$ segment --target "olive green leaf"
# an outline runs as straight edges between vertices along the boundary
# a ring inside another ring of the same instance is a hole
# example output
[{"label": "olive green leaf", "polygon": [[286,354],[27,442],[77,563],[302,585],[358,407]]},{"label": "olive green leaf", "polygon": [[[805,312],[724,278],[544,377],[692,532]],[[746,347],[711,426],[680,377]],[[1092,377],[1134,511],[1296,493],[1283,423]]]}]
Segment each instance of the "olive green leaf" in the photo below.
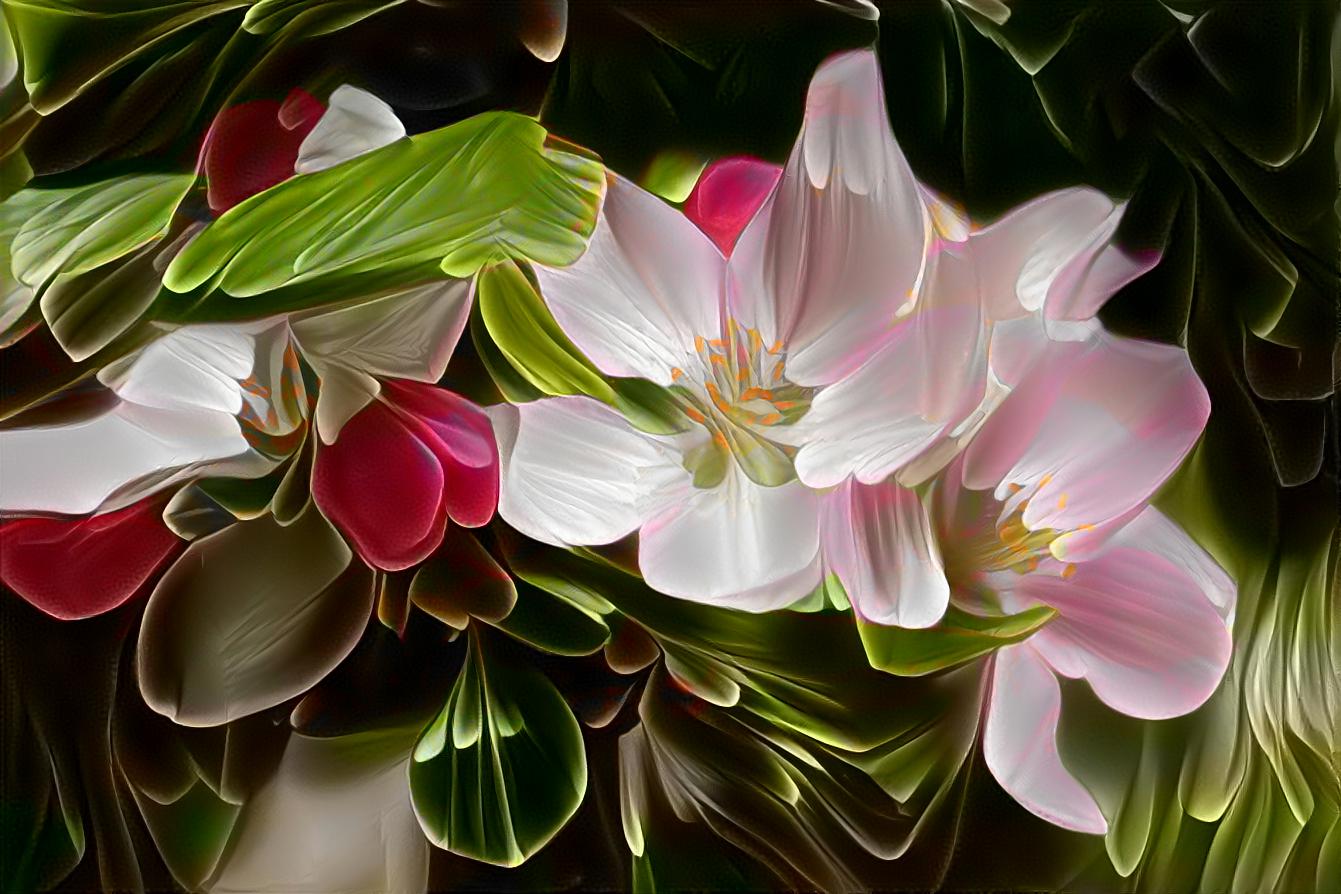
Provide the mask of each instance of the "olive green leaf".
[{"label": "olive green leaf", "polygon": [[172,291],[189,292],[207,283],[232,296],[245,297],[298,284],[315,285],[372,272],[386,280],[432,263],[449,276],[467,277],[488,263],[519,257],[556,265],[570,264],[581,254],[594,227],[604,185],[602,166],[590,158],[546,145],[546,131],[532,119],[513,113],[492,111],[435,131],[412,136],[328,169],[294,177],[237,205],[209,226],[171,262],[164,283]]},{"label": "olive green leaf", "polygon": [[192,3],[163,3],[158,0],[10,0],[5,4],[23,60],[24,81],[35,109],[47,115],[87,89],[92,84],[138,56],[169,55],[165,47],[180,48],[181,39],[227,11],[247,6],[251,0],[208,0]]},{"label": "olive green leaf", "polygon": [[1056,610],[1048,606],[1039,605],[1013,615],[991,617],[972,614],[951,605],[938,625],[925,629],[911,629],[858,622],[861,638],[872,667],[902,676],[919,676],[954,667],[1008,645],[1028,638],[1056,615]]},{"label": "olive green leaf", "polygon": [[247,12],[242,22],[244,30],[256,34],[268,34],[297,22],[305,36],[315,36],[344,28],[385,9],[400,3],[405,0],[257,0]]},{"label": "olive green leaf", "polygon": [[490,623],[497,623],[509,616],[517,602],[518,594],[513,581],[471,533],[456,525],[450,525],[441,545],[415,572],[408,591],[408,598],[416,606],[457,630],[465,630],[472,616]]},{"label": "olive green leaf", "polygon": [[537,649],[552,654],[568,656],[590,655],[602,649],[611,637],[611,631],[600,614],[524,581],[517,583],[517,603],[507,617],[490,623],[511,636]]},{"label": "olive green leaf", "polygon": [[504,866],[519,866],[546,844],[574,814],[586,794],[587,768],[580,728],[571,710],[554,686],[541,674],[490,652],[473,627],[465,663],[444,707],[417,742],[408,774],[412,802],[422,828],[435,845],[466,857]]},{"label": "olive green leaf", "polygon": [[195,540],[156,586],[146,607],[137,650],[137,669],[141,693],[152,708],[182,725],[211,726],[276,706],[312,687],[350,653],[365,629],[372,607],[372,572],[354,558],[347,544],[312,505],[295,520],[283,527],[270,516],[242,522]]}]

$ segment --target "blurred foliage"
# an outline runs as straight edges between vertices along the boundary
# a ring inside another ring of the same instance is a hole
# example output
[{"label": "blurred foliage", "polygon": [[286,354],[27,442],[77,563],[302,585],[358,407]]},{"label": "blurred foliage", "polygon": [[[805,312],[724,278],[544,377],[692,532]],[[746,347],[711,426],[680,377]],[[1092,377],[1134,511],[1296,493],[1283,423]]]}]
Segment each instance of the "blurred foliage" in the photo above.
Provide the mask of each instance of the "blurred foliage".
[{"label": "blurred foliage", "polygon": [[[7,593],[3,600],[4,888],[192,890],[210,878],[294,735],[349,740],[376,730],[423,729],[407,781],[435,844],[428,881],[434,890],[875,888],[881,890],[1322,891],[1341,890],[1341,631],[1337,591],[1338,130],[1336,5],[1322,1],[1018,0],[1005,18],[946,0],[888,0],[876,23],[845,2],[570,2],[564,51],[552,65],[528,53],[517,32],[529,3],[2,0],[0,13],[0,335],[4,417],[64,392],[144,341],[149,320],[250,318],[482,267],[480,303],[443,383],[482,402],[589,393],[663,431],[675,425],[648,383],[601,378],[560,336],[515,260],[572,257],[589,228],[601,182],[591,154],[674,202],[706,159],[745,153],[781,163],[793,146],[812,70],[831,52],[876,43],[892,126],[918,177],[984,222],[1042,191],[1082,182],[1131,200],[1119,237],[1128,246],[1163,250],[1159,267],[1122,290],[1101,313],[1114,332],[1186,345],[1214,412],[1198,449],[1158,500],[1239,582],[1233,666],[1213,700],[1192,716],[1153,724],[1113,715],[1083,685],[1066,685],[1062,754],[1115,820],[1104,841],[1058,830],[1024,812],[998,788],[975,755],[985,638],[1004,642],[1046,619],[1021,617],[1002,630],[940,629],[936,639],[899,644],[831,608],[753,616],[661,597],[630,573],[629,544],[581,554],[534,545],[497,522],[406,576],[330,571],[320,591],[362,611],[375,593],[377,623],[325,654],[318,681],[283,679],[240,719],[225,709],[205,729],[176,725],[144,704],[136,642],[177,642],[142,597],[90,621],[56,623]],[[205,132],[220,108],[302,87],[320,96],[347,81],[382,96],[417,137],[365,158],[353,189],[344,170],[284,184],[213,223],[165,273],[146,252],[198,231],[208,216],[194,170]],[[203,482],[181,499],[195,554],[234,552],[233,564],[259,560],[245,542],[261,527],[303,537],[304,488],[251,501]],[[497,224],[537,190],[566,209],[573,228]],[[493,171],[424,166],[470,139],[500,142]],[[164,606],[198,597],[185,572],[166,573],[153,598]],[[356,254],[370,234],[409,233],[391,261]],[[305,474],[312,444],[272,475],[272,487]],[[416,188],[398,208],[378,203],[406,183]],[[84,226],[113,207],[117,227]]]}]

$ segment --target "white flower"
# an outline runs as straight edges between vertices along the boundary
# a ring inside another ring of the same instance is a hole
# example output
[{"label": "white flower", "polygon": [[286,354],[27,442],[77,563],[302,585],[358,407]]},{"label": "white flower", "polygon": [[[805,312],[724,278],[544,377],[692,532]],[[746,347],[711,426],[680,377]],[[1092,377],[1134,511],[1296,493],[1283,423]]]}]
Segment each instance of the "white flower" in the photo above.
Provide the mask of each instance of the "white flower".
[{"label": "white flower", "polygon": [[[915,181],[886,121],[879,67],[873,52],[837,55],[819,67],[810,87],[803,131],[783,174],[739,236],[720,233],[722,221],[741,217],[730,209],[706,224],[729,258],[686,216],[616,176],[587,253],[571,268],[535,270],[544,299],[568,337],[607,375],[644,377],[673,390],[694,425],[674,438],[639,432],[614,411],[586,398],[553,398],[494,411],[505,467],[499,513],[527,535],[557,545],[600,544],[640,531],[640,567],[649,585],[671,595],[758,611],[786,605],[812,591],[827,570],[838,571],[858,612],[880,622],[927,627],[940,617],[949,595],[920,502],[899,488],[873,502],[855,489],[897,475],[908,485],[927,479],[954,457],[1000,401],[1040,347],[1055,338],[1091,338],[1098,324],[1087,321],[1113,291],[1148,268],[1151,258],[1132,259],[1109,244],[1122,210],[1102,194],[1078,188],[1045,196],[979,232]],[[738,186],[724,175],[712,180],[719,195],[689,200],[692,207],[722,209]],[[854,518],[875,532],[856,544]],[[1034,347],[1013,358],[1008,341]],[[1027,320],[1037,333],[1021,335]]]}]

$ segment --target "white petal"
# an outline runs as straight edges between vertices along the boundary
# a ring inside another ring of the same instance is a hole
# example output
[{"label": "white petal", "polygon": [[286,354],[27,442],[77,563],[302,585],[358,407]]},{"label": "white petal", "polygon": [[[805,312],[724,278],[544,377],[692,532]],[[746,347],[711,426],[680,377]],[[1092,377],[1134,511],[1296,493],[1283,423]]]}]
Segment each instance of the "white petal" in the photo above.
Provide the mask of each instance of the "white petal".
[{"label": "white petal", "polygon": [[823,553],[827,567],[837,573],[855,610],[864,618],[877,623],[913,628],[929,627],[941,619],[949,601],[949,588],[926,510],[915,492],[891,482],[867,486],[849,481],[822,498]]},{"label": "white petal", "polygon": [[[1054,562],[1022,577],[1014,589],[1015,597],[1029,604],[1041,602],[1057,608],[1060,614],[1030,640],[1030,644],[1060,673],[1086,679],[1102,701],[1126,715],[1160,720],[1188,713],[1204,702],[1218,686],[1230,658],[1231,640],[1225,621],[1204,590],[1206,562],[1198,556],[1191,568],[1181,566],[1143,543],[1139,546],[1113,546],[1100,556],[1071,566],[1067,577],[1059,576]],[[1144,541],[1146,535],[1166,535],[1162,527],[1149,526],[1133,539]]]},{"label": "white petal", "polygon": [[808,413],[796,425],[801,450],[795,460],[800,479],[812,487],[832,486],[852,474],[864,483],[877,483],[929,449],[943,435],[953,431],[983,402],[988,384],[987,333],[976,297],[971,288],[972,266],[967,260],[944,249],[933,260],[931,279],[935,284],[925,306],[901,322],[878,353],[849,376],[818,392]]},{"label": "white petal", "polygon": [[406,136],[405,128],[389,105],[367,91],[346,84],[338,87],[331,93],[326,110],[300,146],[294,169],[296,174],[306,174],[326,169],[394,142]]},{"label": "white petal", "polygon": [[672,380],[671,370],[685,365],[687,356],[694,353],[694,336],[716,337],[720,330],[719,312],[725,277],[725,261],[710,240],[685,216],[655,196],[617,175],[611,175],[607,195],[588,249],[576,263],[566,268],[534,267],[543,298],[565,333],[604,373],[620,376],[641,376],[668,386]]},{"label": "white petal", "polygon": [[776,190],[742,234],[731,256],[733,313],[746,325],[758,328],[767,344],[781,339],[788,347],[787,368],[790,380],[807,385],[831,383],[875,352],[888,332],[897,309],[906,302],[918,278],[931,223],[912,173],[892,134],[886,114],[878,61],[872,51],[856,51],[833,57],[820,66],[811,83],[802,133]]},{"label": "white petal", "polygon": [[333,311],[306,314],[292,320],[291,327],[305,355],[317,364],[338,365],[375,375],[436,383],[442,376],[469,317],[473,299],[473,280],[451,280],[406,288],[385,297]]},{"label": "white petal", "polygon": [[116,505],[125,505],[189,474],[203,464],[247,455],[249,447],[234,416],[223,412],[166,410],[124,403],[91,418],[60,425],[0,430],[0,510],[82,514],[117,507],[104,504],[116,493]]},{"label": "white petal", "polygon": [[1116,337],[1100,332],[1088,342],[1053,346],[1047,359],[1036,365],[989,419],[967,450],[964,483],[974,489],[995,488],[998,499],[1004,499],[1013,484],[1029,490],[1023,521],[1032,530],[1080,531],[1061,538],[1054,544],[1054,553],[1063,556],[1067,539],[1084,533],[1083,526],[1098,526],[1136,510],[1177,467],[1201,433],[1209,413],[1209,399],[1182,348]]},{"label": "white petal", "polygon": [[273,778],[247,803],[219,875],[207,889],[218,894],[280,890],[313,894],[372,892],[419,894],[427,888],[430,849],[415,819],[406,782],[406,768],[414,737],[403,729],[332,738],[313,738],[292,734]]},{"label": "white petal", "polygon": [[[1007,319],[1043,308],[1064,269],[1071,273],[1061,285],[1074,285],[1082,278],[1076,273],[1106,247],[1121,217],[1122,208],[1100,192],[1086,188],[1072,188],[1046,194],[1010,212],[1007,216],[974,234],[970,240],[980,263],[988,311],[994,319]],[[1075,304],[1089,311],[1090,297]],[[1059,306],[1070,303],[1058,293]]]},{"label": "white petal", "polygon": [[1065,769],[1057,749],[1056,734],[1061,705],[1060,690],[1053,673],[1026,643],[1002,648],[994,657],[994,671],[983,740],[984,755],[988,768],[1004,789],[1031,813],[1064,828],[1091,834],[1106,834],[1107,823],[1092,795]]},{"label": "white petal", "polygon": [[251,375],[256,361],[256,327],[209,324],[182,327],[155,340],[135,354],[100,371],[97,377],[123,399],[143,406],[167,409],[204,409],[236,414],[243,409],[243,397],[240,381]]},{"label": "white petal", "polygon": [[652,437],[633,429],[621,415],[592,398],[560,396],[517,406],[501,405],[488,408],[498,441],[501,466],[500,514],[508,524],[534,539],[560,546],[603,544],[613,542],[637,529],[660,505],[691,485],[689,474],[679,463],[673,450]]},{"label": "white petal", "polygon": [[442,377],[467,322],[473,301],[474,280],[451,280],[403,289],[382,298],[339,310],[305,314],[292,320],[290,326],[303,352],[321,378],[316,414],[318,431],[324,443],[333,443],[344,423],[380,393],[375,375],[434,383]]},{"label": "white petal", "polygon": [[381,385],[378,380],[367,373],[335,365],[316,365],[320,378],[320,388],[314,413],[316,428],[322,443],[333,444],[346,423],[375,399],[381,391]]},{"label": "white petal", "polygon": [[796,573],[811,567],[819,547],[818,499],[815,492],[795,481],[778,487],[762,487],[754,483],[733,463],[724,481],[713,489],[695,489],[644,524],[640,535],[639,566],[649,586],[673,596],[757,612],[786,605],[806,595],[818,582],[818,573],[812,579]]}]

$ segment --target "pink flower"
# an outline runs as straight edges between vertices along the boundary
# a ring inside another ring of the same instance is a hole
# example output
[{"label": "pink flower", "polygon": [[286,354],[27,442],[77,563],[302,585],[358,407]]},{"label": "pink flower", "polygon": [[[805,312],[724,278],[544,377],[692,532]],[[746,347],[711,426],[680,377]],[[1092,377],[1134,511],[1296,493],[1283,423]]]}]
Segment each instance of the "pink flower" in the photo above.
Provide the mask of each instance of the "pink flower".
[{"label": "pink flower", "polygon": [[[1171,718],[1194,710],[1217,689],[1231,655],[1230,621],[1235,601],[1235,583],[1190,537],[1149,503],[1150,497],[1180,463],[1200,433],[1210,409],[1206,394],[1181,349],[1097,334],[1086,342],[1053,344],[1006,398],[959,460],[934,482],[928,497],[936,536],[932,554],[943,563],[943,577],[960,608],[980,613],[1016,613],[1037,605],[1051,606],[1058,614],[1027,641],[1001,649],[993,658],[984,735],[985,762],[1002,786],[1030,811],[1065,828],[1099,834],[1108,826],[1093,796],[1068,772],[1057,751],[1056,734],[1061,702],[1057,676],[1085,679],[1101,700],[1122,714],[1147,719]],[[918,598],[906,588],[901,598]]]}]

